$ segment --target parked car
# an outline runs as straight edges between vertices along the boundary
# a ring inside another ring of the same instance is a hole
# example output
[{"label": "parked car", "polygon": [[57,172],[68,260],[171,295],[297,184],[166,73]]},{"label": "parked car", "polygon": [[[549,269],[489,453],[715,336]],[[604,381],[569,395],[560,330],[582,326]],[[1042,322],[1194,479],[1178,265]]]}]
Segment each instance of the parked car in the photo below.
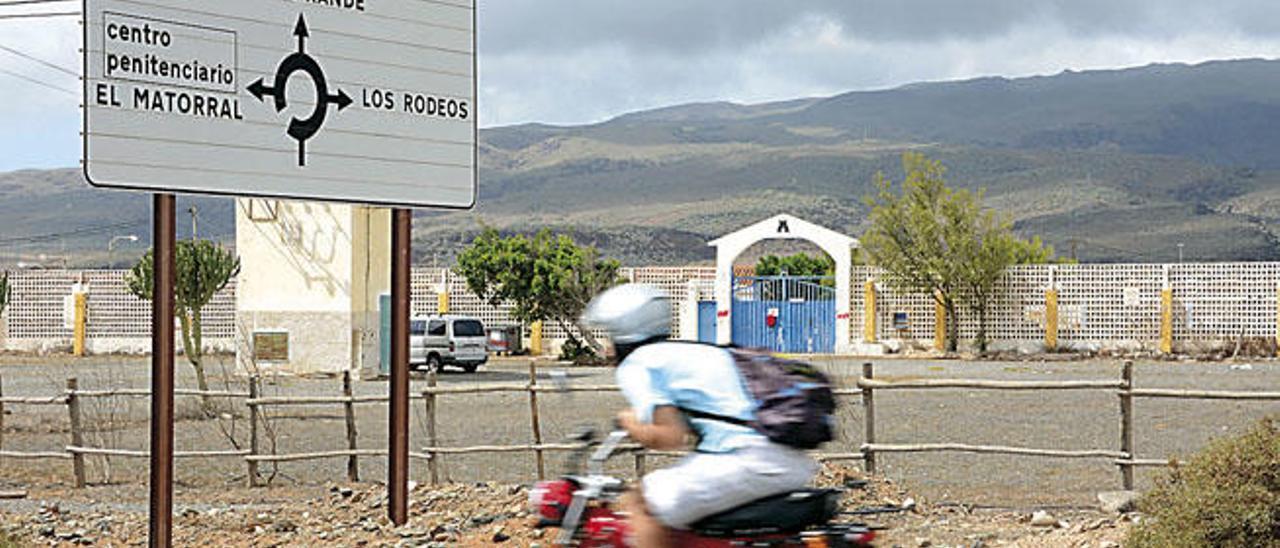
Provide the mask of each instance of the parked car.
[{"label": "parked car", "polygon": [[471,317],[450,315],[413,317],[410,322],[410,362],[412,368],[439,371],[445,366],[457,366],[469,373],[473,373],[488,360],[486,332],[484,325],[480,320]]},{"label": "parked car", "polygon": [[524,353],[522,334],[522,328],[518,325],[511,326],[487,326],[488,338],[488,350],[491,354],[512,356]]}]

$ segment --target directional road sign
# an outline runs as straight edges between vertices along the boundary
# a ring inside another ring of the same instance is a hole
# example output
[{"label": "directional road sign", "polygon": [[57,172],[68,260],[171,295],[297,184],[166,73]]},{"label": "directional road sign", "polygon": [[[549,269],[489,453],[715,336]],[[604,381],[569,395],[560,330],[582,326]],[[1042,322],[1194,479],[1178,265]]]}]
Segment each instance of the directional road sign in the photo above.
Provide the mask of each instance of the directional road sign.
[{"label": "directional road sign", "polygon": [[84,171],[92,185],[143,190],[326,200],[413,207],[470,208],[476,196],[475,0],[85,0],[85,74]]}]

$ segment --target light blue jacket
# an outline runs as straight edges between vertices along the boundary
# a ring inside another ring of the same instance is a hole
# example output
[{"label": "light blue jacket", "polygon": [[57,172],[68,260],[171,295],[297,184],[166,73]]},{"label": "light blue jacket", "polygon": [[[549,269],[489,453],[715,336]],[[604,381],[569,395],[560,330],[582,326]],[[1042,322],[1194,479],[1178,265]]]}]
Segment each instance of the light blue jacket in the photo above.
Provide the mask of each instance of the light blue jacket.
[{"label": "light blue jacket", "polygon": [[[708,345],[672,342],[648,344],[635,350],[621,363],[616,374],[618,383],[640,422],[651,423],[654,410],[661,406],[672,406],[749,421],[754,420],[755,403],[747,391],[731,355],[727,350]],[[690,424],[701,440],[697,448],[699,452],[726,453],[759,443],[765,437],[751,428],[710,419],[690,419]]]}]

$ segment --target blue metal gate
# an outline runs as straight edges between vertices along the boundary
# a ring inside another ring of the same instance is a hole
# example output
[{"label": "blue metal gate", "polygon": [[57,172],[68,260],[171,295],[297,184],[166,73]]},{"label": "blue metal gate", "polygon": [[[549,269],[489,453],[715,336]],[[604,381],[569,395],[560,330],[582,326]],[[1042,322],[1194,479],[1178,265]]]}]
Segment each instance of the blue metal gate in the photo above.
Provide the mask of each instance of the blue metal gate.
[{"label": "blue metal gate", "polygon": [[835,290],[830,277],[804,277],[783,276],[779,277],[744,277],[735,279],[732,303],[732,341],[737,346],[768,349],[776,352],[791,353],[833,353],[835,346]]}]

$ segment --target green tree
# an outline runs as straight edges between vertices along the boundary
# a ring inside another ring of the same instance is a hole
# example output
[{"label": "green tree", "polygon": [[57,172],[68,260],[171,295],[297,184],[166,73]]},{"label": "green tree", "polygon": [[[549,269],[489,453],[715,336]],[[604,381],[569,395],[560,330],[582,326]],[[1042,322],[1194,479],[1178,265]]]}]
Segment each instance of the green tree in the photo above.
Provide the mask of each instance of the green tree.
[{"label": "green tree", "polygon": [[900,194],[895,192],[891,181],[881,173],[876,176],[877,194],[866,199],[870,210],[870,227],[863,237],[862,246],[869,262],[885,270],[887,283],[897,291],[931,294],[947,313],[946,349],[954,352],[958,347],[958,310],[963,302],[979,318],[978,346],[986,350],[986,317],[996,284],[1011,264],[1045,262],[1052,258],[1052,249],[1044,247],[1038,238],[1028,241],[1015,236],[1010,221],[981,206],[982,194],[948,187],[945,181],[945,167],[917,152],[904,153],[903,164],[906,175]]},{"label": "green tree", "polygon": [[[180,323],[184,354],[196,373],[198,389],[205,391],[209,389],[203,360],[204,352],[202,337],[202,310],[240,271],[240,261],[232,252],[208,240],[184,240],[176,243],[175,256],[175,313]],[[149,301],[153,298],[154,279],[153,274],[153,250],[149,250],[125,277],[130,292],[141,299]]]},{"label": "green tree", "polygon": [[569,237],[544,230],[532,237],[517,235],[504,237],[496,229],[488,228],[458,256],[457,272],[466,280],[469,290],[495,306],[504,303],[512,304],[512,316],[523,322],[555,322],[574,338],[574,332],[596,353],[600,354],[604,349],[580,320],[585,307],[596,295],[620,282],[618,274],[620,266],[617,261],[600,259],[596,248],[578,245]]},{"label": "green tree", "polygon": [[[885,270],[887,283],[897,291],[930,294],[946,311],[949,318],[955,318],[961,282],[959,265],[951,257],[961,234],[952,218],[964,208],[957,204],[956,192],[946,187],[943,177],[945,171],[940,162],[930,160],[918,153],[904,153],[903,164],[906,175],[900,195],[894,192],[892,182],[882,173],[876,174],[877,195],[868,198],[870,228],[864,233],[861,243],[869,262]],[[947,350],[953,351],[957,349],[958,329],[957,322],[949,321],[946,337]]]},{"label": "green tree", "polygon": [[779,276],[783,275],[807,277],[826,276],[834,276],[835,262],[824,254],[820,257],[816,257],[802,253],[782,257],[771,255],[764,256],[757,263],[755,270],[756,276]]}]

